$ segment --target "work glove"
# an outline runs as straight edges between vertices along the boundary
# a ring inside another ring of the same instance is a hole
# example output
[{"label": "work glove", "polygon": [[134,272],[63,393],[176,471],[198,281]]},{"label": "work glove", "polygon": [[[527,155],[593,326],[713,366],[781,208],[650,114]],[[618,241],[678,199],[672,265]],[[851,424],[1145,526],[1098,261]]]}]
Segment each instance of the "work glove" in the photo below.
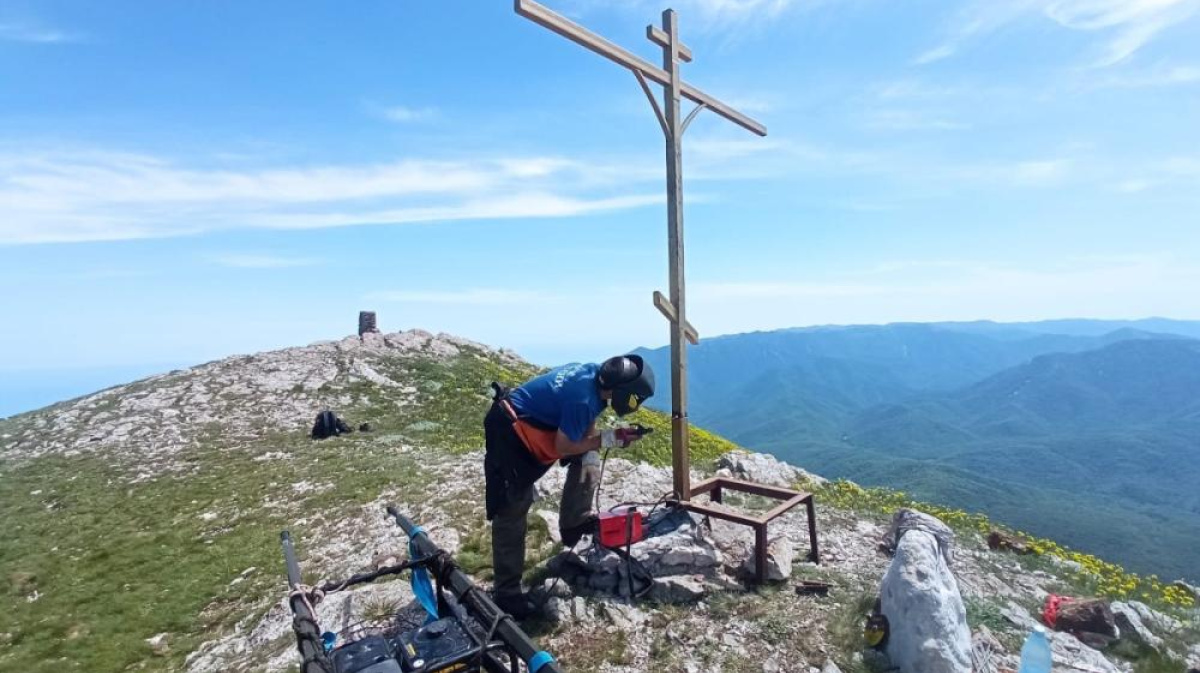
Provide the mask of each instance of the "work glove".
[{"label": "work glove", "polygon": [[641,434],[636,429],[628,428],[614,428],[602,430],[600,434],[601,440],[601,448],[605,449],[616,448],[626,448],[633,442],[641,438]]}]

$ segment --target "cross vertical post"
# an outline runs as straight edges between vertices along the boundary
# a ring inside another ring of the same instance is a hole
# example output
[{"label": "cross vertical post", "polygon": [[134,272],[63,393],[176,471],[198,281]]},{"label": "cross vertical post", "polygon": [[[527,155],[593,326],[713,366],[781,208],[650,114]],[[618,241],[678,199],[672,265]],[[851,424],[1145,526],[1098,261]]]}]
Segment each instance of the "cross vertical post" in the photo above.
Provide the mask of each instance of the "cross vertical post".
[{"label": "cross vertical post", "polygon": [[[514,0],[515,11],[520,15],[630,70],[634,74],[652,106],[665,137],[669,263],[669,299],[657,291],[653,293],[654,304],[670,324],[672,423],[673,489],[676,498],[685,503],[691,500],[687,373],[687,343],[698,344],[698,334],[686,318],[686,297],[683,218],[682,139],[687,127],[699,112],[708,110],[760,136],[766,136],[765,127],[715,98],[684,82],[680,75],[680,62],[692,62],[692,51],[680,41],[677,14],[669,8],[662,13],[662,29],[652,25],[647,27],[647,38],[663,49],[662,68],[658,67],[543,6],[534,0]],[[647,81],[663,86],[663,103],[661,108]],[[686,117],[681,119],[681,105],[685,98],[697,104]]]},{"label": "cross vertical post", "polygon": [[674,319],[670,321],[673,489],[677,497],[686,500],[691,496],[689,434],[687,410],[687,353],[684,332],[686,321],[685,253],[684,248],[683,211],[681,103],[678,22],[677,14],[669,8],[662,13],[663,28],[667,38],[663,48],[663,69],[669,73],[669,82],[664,92],[664,111],[669,132],[665,134],[666,163],[670,301],[675,310]]}]

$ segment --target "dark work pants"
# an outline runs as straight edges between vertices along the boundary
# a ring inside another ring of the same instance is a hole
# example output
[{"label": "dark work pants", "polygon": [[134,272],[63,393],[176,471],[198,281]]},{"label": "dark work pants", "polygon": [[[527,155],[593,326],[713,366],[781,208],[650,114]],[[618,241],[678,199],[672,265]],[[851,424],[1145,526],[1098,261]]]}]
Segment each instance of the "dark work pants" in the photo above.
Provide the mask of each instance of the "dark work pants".
[{"label": "dark work pants", "polygon": [[[526,550],[527,516],[534,499],[534,485],[530,485],[508,490],[507,503],[495,512],[492,521],[492,542],[494,585],[494,593],[498,595],[512,595],[521,593],[521,580],[524,568]],[[560,504],[560,530],[573,528],[583,523],[591,512],[599,477],[598,457],[593,453],[587,461],[581,456],[568,462],[566,478]]]}]

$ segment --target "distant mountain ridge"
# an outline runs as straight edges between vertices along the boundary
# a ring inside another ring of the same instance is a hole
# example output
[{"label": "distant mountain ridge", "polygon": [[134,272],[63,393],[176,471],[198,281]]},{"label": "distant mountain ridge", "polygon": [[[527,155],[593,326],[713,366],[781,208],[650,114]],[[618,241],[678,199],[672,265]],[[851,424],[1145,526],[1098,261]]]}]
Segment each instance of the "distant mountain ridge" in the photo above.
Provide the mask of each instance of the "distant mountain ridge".
[{"label": "distant mountain ridge", "polygon": [[[986,511],[1011,523],[1117,559],[1142,571],[1200,577],[1200,563],[1192,550],[1200,530],[1200,420],[1200,340],[1200,323],[1150,319],[1142,321],[1058,321],[1012,324],[982,322],[803,328],[714,338],[690,350],[691,419],[743,444],[829,475],[900,488],[923,497]],[[666,349],[641,351],[655,367],[668,367]],[[669,405],[669,398],[654,401],[661,409]]]}]

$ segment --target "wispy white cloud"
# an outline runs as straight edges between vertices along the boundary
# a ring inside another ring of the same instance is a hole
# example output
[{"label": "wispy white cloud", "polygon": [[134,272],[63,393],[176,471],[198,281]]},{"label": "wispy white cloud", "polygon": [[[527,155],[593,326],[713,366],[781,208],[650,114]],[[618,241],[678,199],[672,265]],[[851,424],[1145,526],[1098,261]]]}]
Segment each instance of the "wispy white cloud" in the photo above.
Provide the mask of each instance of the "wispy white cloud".
[{"label": "wispy white cloud", "polygon": [[426,290],[398,290],[373,292],[366,295],[363,300],[370,302],[384,302],[422,304],[463,305],[478,306],[501,306],[539,304],[555,301],[556,297],[549,293],[514,289],[492,288],[474,288],[454,291]]},{"label": "wispy white cloud", "polygon": [[394,106],[382,107],[376,108],[379,115],[390,121],[398,123],[409,123],[425,121],[436,118],[439,113],[436,107],[414,107],[399,105]]},{"label": "wispy white cloud", "polygon": [[1038,16],[1052,21],[1062,28],[1097,35],[1101,44],[1091,64],[1097,67],[1106,67],[1125,61],[1167,29],[1191,19],[1200,6],[1200,0],[1007,0],[1003,2],[992,0],[977,0],[955,16],[945,41],[915,57],[912,63],[922,65],[945,59],[961,51],[968,42],[1030,16]]},{"label": "wispy white cloud", "polygon": [[[751,21],[759,21],[775,17],[794,7],[822,5],[833,0],[677,0],[670,5],[687,18],[689,28],[693,25],[706,31],[726,30],[735,25],[744,27]],[[639,12],[640,16],[655,16],[655,13],[666,6],[657,0],[568,0],[561,9],[569,15],[583,14],[600,9],[605,10],[619,9]]]},{"label": "wispy white cloud", "polygon": [[957,45],[950,43],[946,43],[928,50],[918,55],[911,61],[915,65],[924,65],[945,59],[955,54],[957,50]]},{"label": "wispy white cloud", "polygon": [[1116,185],[1116,190],[1121,193],[1128,194],[1133,194],[1142,192],[1152,187],[1154,183],[1146,179],[1134,178],[1121,181]]},{"label": "wispy white cloud", "polygon": [[39,44],[52,44],[74,42],[80,39],[77,35],[60,30],[46,27],[32,23],[8,22],[0,20],[0,41],[9,41]]},{"label": "wispy white cloud", "polygon": [[157,157],[89,152],[71,153],[0,152],[0,244],[67,242],[176,236],[220,229],[245,228],[302,228],[531,217],[563,217],[630,208],[661,202],[656,179],[650,188],[636,171],[622,176],[618,168],[553,157],[515,157],[461,161],[411,159],[382,164],[317,166],[304,168],[266,168],[257,170],[205,169],[181,166]]},{"label": "wispy white cloud", "polygon": [[225,267],[247,269],[276,269],[301,267],[317,265],[321,262],[315,258],[290,256],[270,254],[235,253],[225,253],[207,257],[214,264]]},{"label": "wispy white cloud", "polygon": [[841,324],[920,321],[990,319],[1006,321],[1062,317],[1067,314],[1123,318],[1178,314],[1178,307],[1188,305],[1191,289],[1200,279],[1200,266],[1165,254],[1144,254],[1115,257],[1073,258],[1047,264],[1014,265],[1009,263],[965,260],[907,260],[862,271],[848,271],[832,277],[810,280],[740,279],[728,282],[690,283],[693,320],[715,333],[779,328],[805,324]]},{"label": "wispy white cloud", "polygon": [[1172,66],[1160,64],[1152,68],[1136,72],[1127,72],[1100,79],[1094,80],[1094,86],[1101,88],[1146,88],[1182,85],[1200,83],[1200,66]]},{"label": "wispy white cloud", "polygon": [[905,109],[880,109],[867,114],[864,121],[866,128],[873,130],[898,131],[923,131],[927,130],[940,131],[969,129],[972,125],[937,114]]}]

